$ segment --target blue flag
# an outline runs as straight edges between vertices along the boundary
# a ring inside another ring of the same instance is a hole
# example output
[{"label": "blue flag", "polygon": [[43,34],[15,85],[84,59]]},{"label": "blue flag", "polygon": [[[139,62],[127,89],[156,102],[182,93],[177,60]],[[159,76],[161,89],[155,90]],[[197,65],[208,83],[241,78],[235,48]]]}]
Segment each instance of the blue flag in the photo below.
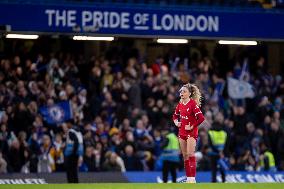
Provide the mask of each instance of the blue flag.
[{"label": "blue flag", "polygon": [[239,78],[239,80],[249,81],[250,77],[249,68],[248,59],[246,58],[243,63],[241,71]]},{"label": "blue flag", "polygon": [[223,91],[225,86],[225,81],[220,81],[216,83],[213,94],[211,97],[211,100],[218,103],[219,107],[224,107],[224,99],[222,95],[223,95]]},{"label": "blue flag", "polygon": [[230,77],[227,78],[228,84],[228,93],[230,98],[235,99],[253,98],[255,97],[255,93],[253,89],[253,86],[247,82],[240,80],[235,79]]},{"label": "blue flag", "polygon": [[64,121],[72,119],[73,117],[70,101],[64,101],[59,103],[58,103],[48,107],[48,106],[41,107],[39,110],[41,115],[42,115],[44,120],[49,124],[58,124],[64,122]]}]

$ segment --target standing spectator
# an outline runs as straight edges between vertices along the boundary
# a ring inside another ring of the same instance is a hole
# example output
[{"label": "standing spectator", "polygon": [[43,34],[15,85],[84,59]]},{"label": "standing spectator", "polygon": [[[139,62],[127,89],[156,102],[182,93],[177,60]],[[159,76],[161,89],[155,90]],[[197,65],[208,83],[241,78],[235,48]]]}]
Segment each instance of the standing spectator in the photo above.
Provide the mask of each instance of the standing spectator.
[{"label": "standing spectator", "polygon": [[270,171],[275,171],[277,170],[276,167],[274,155],[269,151],[268,150],[265,144],[263,143],[261,143],[260,146],[261,153],[260,158],[260,168],[261,170]]},{"label": "standing spectator", "polygon": [[83,152],[83,138],[81,133],[75,127],[74,125],[73,127],[71,122],[67,123],[68,131],[66,141],[66,145],[64,153],[67,177],[68,184],[69,183],[77,183],[79,182],[78,175],[78,166],[81,164]]},{"label": "standing spectator", "polygon": [[[248,118],[244,107],[234,107],[233,109],[234,113],[234,117],[233,118],[234,124],[233,131],[235,135],[236,138],[235,139],[237,144],[244,144],[242,145],[246,144],[242,142],[246,139],[247,130],[246,132],[246,125],[248,121]],[[245,146],[239,146],[242,148]]]},{"label": "standing spectator", "polygon": [[270,125],[270,131],[268,132],[267,139],[266,138],[268,146],[271,150],[271,151],[275,158],[276,164],[279,165],[279,163],[281,160],[279,159],[280,157],[279,145],[281,141],[284,136],[284,132],[283,131],[280,127],[280,123],[276,121],[272,121]]},{"label": "standing spectator", "polygon": [[166,183],[168,182],[168,174],[171,173],[173,183],[176,183],[177,175],[177,171],[180,160],[179,157],[179,145],[178,138],[175,134],[175,133],[167,131],[170,129],[166,129],[163,131],[163,135],[164,139],[162,146],[163,146],[163,151],[161,155],[161,158],[163,162],[163,170],[162,168],[163,174],[163,182]]},{"label": "standing spectator", "polygon": [[131,108],[139,108],[139,110],[142,106],[141,97],[141,90],[139,84],[136,80],[132,80],[131,78],[130,83],[131,85],[128,92],[129,99],[129,103]]},{"label": "standing spectator", "polygon": [[216,182],[217,180],[216,175],[217,177],[217,170],[219,170],[221,174],[222,179],[222,183],[226,181],[225,176],[225,170],[222,166],[221,167],[219,162],[223,160],[224,160],[226,153],[226,149],[228,145],[228,136],[224,129],[221,118],[217,119],[217,122],[213,123],[212,128],[208,131],[209,137],[209,145],[211,149],[211,153],[210,151],[211,157],[211,164],[212,178],[212,182]]}]

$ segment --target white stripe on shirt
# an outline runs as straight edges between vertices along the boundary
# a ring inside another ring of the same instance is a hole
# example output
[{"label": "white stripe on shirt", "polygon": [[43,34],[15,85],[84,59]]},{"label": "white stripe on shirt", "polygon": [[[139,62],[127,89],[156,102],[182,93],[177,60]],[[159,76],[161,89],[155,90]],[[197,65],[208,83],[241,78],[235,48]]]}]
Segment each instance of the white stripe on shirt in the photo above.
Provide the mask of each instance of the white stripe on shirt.
[{"label": "white stripe on shirt", "polygon": [[200,111],[196,113],[195,112],[195,116],[198,114],[203,113]]}]

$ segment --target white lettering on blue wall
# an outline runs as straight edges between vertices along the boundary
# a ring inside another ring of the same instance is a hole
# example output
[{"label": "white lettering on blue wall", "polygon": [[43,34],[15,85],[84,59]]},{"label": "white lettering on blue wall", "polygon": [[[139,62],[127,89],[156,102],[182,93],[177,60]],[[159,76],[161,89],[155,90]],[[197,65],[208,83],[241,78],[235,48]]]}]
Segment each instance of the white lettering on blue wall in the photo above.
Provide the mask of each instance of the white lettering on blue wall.
[{"label": "white lettering on blue wall", "polygon": [[[101,11],[95,10],[96,11],[83,10],[80,12],[77,10],[64,10],[46,9],[45,14],[47,17],[47,23],[49,27],[80,27],[84,32],[84,28],[88,28],[88,31],[92,31],[92,28],[96,28],[93,31],[97,31],[97,29],[124,29],[139,30],[162,31],[184,31],[191,32],[189,31],[208,32],[219,32],[219,16],[203,15],[192,15],[166,14],[160,14],[138,13],[132,14],[129,12]],[[78,19],[76,17],[79,15]]]},{"label": "white lettering on blue wall", "polygon": [[76,10],[65,10],[59,11],[61,10],[53,10],[47,9],[46,11],[45,9],[45,14],[47,14],[48,18],[48,26],[61,26],[74,27],[76,24]]},{"label": "white lettering on blue wall", "polygon": [[131,15],[127,12],[123,12],[119,13],[118,12],[98,11],[92,11],[94,12],[88,11],[82,11],[82,27],[89,26],[91,26],[99,28],[108,28],[115,29],[113,28],[128,29],[129,27],[129,15]]},{"label": "white lettering on blue wall", "polygon": [[24,179],[0,179],[0,184],[47,184],[46,180],[42,178],[28,178]]},{"label": "white lettering on blue wall", "polygon": [[[256,174],[252,174],[248,173],[247,175],[243,174],[230,174],[226,175],[226,181],[230,183],[248,182],[251,183],[269,183],[280,182],[284,182],[284,175],[282,174],[260,174],[262,173]],[[220,175],[217,176],[217,181],[220,182],[222,181]]]},{"label": "white lettering on blue wall", "polygon": [[153,14],[152,17],[152,29],[155,30],[162,30],[169,31],[173,30],[178,31],[191,31],[196,30],[200,32],[208,31],[211,32],[218,32],[219,30],[219,17],[217,16],[209,16],[201,15],[194,17],[196,16],[190,15],[174,15],[166,14],[159,17],[157,14]]}]

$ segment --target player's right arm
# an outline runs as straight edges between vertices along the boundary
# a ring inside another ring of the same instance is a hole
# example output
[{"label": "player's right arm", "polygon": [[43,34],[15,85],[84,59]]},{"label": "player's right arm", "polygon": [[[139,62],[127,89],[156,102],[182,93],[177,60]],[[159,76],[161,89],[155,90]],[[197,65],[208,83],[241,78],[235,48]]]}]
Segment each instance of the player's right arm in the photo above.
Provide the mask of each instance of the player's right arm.
[{"label": "player's right arm", "polygon": [[181,124],[178,120],[179,116],[180,116],[179,109],[179,103],[178,103],[175,109],[175,112],[173,114],[172,119],[174,123],[178,128],[179,126],[180,128]]}]

